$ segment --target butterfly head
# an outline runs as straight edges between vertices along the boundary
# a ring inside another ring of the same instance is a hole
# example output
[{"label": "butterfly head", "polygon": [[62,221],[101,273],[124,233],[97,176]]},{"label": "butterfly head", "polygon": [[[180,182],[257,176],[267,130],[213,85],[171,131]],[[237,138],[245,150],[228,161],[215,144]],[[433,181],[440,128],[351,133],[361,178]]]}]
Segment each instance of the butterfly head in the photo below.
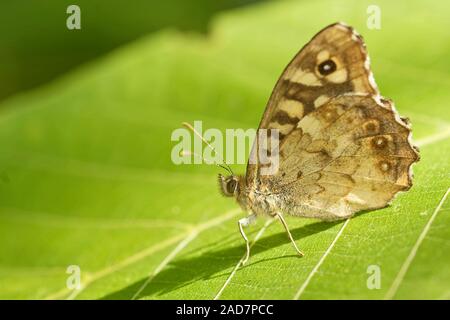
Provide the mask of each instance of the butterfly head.
[{"label": "butterfly head", "polygon": [[224,176],[220,174],[219,175],[219,184],[220,190],[223,195],[227,197],[232,197],[237,195],[239,191],[239,183],[240,177],[235,175]]}]

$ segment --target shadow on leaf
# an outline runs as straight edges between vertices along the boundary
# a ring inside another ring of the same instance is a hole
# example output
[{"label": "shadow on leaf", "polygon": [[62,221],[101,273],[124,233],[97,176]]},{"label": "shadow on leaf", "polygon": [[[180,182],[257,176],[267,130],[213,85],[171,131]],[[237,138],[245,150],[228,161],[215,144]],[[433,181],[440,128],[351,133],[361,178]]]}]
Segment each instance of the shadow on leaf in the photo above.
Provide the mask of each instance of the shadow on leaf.
[{"label": "shadow on leaf", "polygon": [[[197,281],[206,280],[216,278],[219,273],[235,266],[244,253],[246,248],[242,245],[211,251],[205,253],[200,256],[175,260],[170,264],[161,272],[152,278],[145,277],[126,287],[101,298],[103,300],[155,298],[159,296],[178,289]],[[262,238],[254,245],[251,251],[250,263],[244,267],[248,268],[252,266],[251,261],[258,254],[265,251],[288,243],[289,241],[285,232],[281,232],[276,234]],[[321,232],[334,226],[341,222],[318,222],[297,228],[291,231],[293,237],[297,240]],[[292,254],[287,256],[281,256],[276,259],[293,258]],[[135,294],[140,291],[139,295],[135,296]]]}]

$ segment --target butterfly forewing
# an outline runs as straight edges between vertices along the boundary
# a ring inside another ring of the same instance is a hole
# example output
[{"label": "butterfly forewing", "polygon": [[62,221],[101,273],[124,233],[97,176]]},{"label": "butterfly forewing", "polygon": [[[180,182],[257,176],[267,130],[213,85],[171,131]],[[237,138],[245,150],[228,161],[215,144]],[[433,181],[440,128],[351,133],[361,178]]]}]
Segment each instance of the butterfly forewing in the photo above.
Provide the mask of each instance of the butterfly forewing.
[{"label": "butterfly forewing", "polygon": [[[340,23],[336,23],[325,28],[321,31],[296,55],[283,72],[274,89],[268,103],[259,127],[261,129],[279,129],[280,142],[295,128],[299,120],[334,97],[350,92],[369,94],[379,94],[370,69],[369,60],[363,40],[352,28]],[[258,176],[257,165],[249,164],[247,170],[247,183],[255,183]]]}]

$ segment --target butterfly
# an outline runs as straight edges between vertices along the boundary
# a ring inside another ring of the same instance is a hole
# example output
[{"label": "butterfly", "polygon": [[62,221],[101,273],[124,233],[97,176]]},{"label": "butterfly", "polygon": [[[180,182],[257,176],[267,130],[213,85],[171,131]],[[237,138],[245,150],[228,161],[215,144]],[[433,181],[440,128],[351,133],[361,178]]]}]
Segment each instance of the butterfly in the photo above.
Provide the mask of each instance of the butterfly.
[{"label": "butterfly", "polygon": [[265,174],[263,169],[266,165],[260,158],[258,138],[253,145],[251,154],[256,155],[255,161],[248,162],[245,176],[236,175],[229,169],[229,176],[219,175],[219,183],[222,194],[236,199],[239,204],[249,215],[238,222],[239,229],[246,243],[247,249],[243,264],[250,258],[250,245],[243,228],[249,225],[259,216],[269,216],[280,220],[299,255],[303,255],[293,239],[283,215],[313,218],[330,221],[349,218],[357,212],[386,207],[398,192],[408,190],[412,185],[412,164],[419,160],[419,150],[411,143],[411,127],[408,119],[399,116],[392,101],[381,96],[370,68],[370,61],[363,39],[353,28],[342,23],[336,23],[321,29],[296,55],[288,65],[275,85],[259,126],[259,130],[277,131],[276,139],[269,137],[269,144],[277,144],[278,168],[274,174]]}]

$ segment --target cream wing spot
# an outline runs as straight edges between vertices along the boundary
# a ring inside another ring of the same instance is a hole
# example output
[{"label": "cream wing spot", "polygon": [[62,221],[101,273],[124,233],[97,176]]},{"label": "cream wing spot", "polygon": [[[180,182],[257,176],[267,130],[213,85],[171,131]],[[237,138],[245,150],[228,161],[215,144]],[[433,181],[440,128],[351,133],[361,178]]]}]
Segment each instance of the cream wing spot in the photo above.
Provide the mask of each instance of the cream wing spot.
[{"label": "cream wing spot", "polygon": [[281,134],[286,135],[291,132],[294,127],[294,125],[292,124],[284,124],[282,125],[280,124],[276,121],[272,122],[271,122],[269,126],[270,129],[278,129],[280,133]]},{"label": "cream wing spot", "polygon": [[289,80],[293,82],[309,86],[321,86],[322,84],[321,82],[315,74],[311,72],[306,72],[300,69],[299,68],[292,76]]},{"label": "cream wing spot", "polygon": [[334,72],[327,76],[326,75],[326,80],[327,80],[334,83],[342,83],[346,81],[347,81],[348,75],[348,73],[346,69],[344,68],[342,68]]},{"label": "cream wing spot", "polygon": [[323,50],[319,52],[317,56],[317,63],[319,64],[324,61],[329,59],[330,58],[330,54],[329,51],[325,50]]},{"label": "cream wing spot", "polygon": [[326,95],[321,95],[314,101],[314,105],[316,109],[317,108],[323,105],[328,102],[330,98]]},{"label": "cream wing spot", "polygon": [[284,111],[291,117],[297,118],[300,119],[303,117],[304,113],[304,105],[300,101],[291,99],[284,99],[279,103],[279,108]]},{"label": "cream wing spot", "polygon": [[321,131],[317,129],[320,128],[324,125],[320,122],[320,120],[316,118],[311,116],[311,117],[306,116],[298,123],[297,128],[301,128],[303,132],[308,134],[312,136],[312,137],[321,136]]}]

